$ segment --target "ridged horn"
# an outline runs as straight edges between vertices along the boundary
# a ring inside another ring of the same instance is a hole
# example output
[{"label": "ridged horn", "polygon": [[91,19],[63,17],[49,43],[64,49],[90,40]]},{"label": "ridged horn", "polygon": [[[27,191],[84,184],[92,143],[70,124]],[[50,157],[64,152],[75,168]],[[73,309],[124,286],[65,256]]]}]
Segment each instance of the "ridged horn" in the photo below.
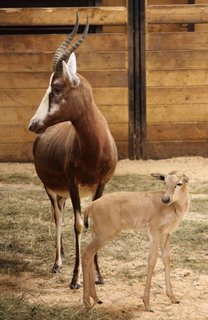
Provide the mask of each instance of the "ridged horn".
[{"label": "ridged horn", "polygon": [[65,52],[67,47],[73,39],[74,37],[77,33],[79,26],[79,15],[77,11],[76,14],[76,20],[75,25],[72,31],[68,36],[66,40],[62,43],[61,44],[57,49],[54,55],[52,62],[53,66],[53,70],[55,71],[56,70],[56,66],[59,60]]},{"label": "ridged horn", "polygon": [[65,49],[65,50],[59,57],[54,66],[54,71],[62,71],[62,61],[66,61],[67,62],[72,52],[73,52],[79,47],[86,37],[88,33],[89,27],[89,23],[88,18],[87,16],[87,20],[85,28],[83,33],[80,37],[69,49]]}]

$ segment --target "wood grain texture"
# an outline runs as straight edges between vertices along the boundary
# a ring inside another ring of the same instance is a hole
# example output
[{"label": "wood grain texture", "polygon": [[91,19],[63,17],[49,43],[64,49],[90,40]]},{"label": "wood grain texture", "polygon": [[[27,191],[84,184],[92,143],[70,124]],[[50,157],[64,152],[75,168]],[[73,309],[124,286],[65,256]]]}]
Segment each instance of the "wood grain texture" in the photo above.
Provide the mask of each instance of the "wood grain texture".
[{"label": "wood grain texture", "polygon": [[[31,106],[23,107],[7,107],[1,106],[0,109],[0,126],[3,125],[18,125],[16,124],[22,125],[26,127],[29,122],[29,121],[36,111],[38,107],[29,107]],[[115,105],[111,106],[107,106],[103,105],[105,106],[99,106],[99,108],[104,116],[108,122],[108,123],[115,124],[128,124],[129,119],[128,116],[128,105],[123,105],[119,106]]]},{"label": "wood grain texture", "polygon": [[[1,60],[0,69],[1,72],[52,72],[52,63],[53,53],[43,52],[34,52],[28,53],[20,52],[14,53],[12,52],[8,53],[0,52],[0,62]],[[105,52],[101,51],[88,53],[78,51],[76,54],[78,71],[80,72],[82,71],[95,70],[97,71],[105,69],[105,71],[114,69],[119,70],[128,69],[128,51],[118,51],[120,52],[113,51]]]},{"label": "wood grain texture", "polygon": [[147,7],[146,12],[147,19],[147,23],[161,24],[180,23],[207,23],[208,21],[208,5],[206,4],[196,4],[192,5],[188,4],[183,4],[185,5],[158,5],[160,6],[155,5],[151,5]]},{"label": "wood grain texture", "polygon": [[208,136],[208,122],[186,122],[182,123],[148,123],[147,128],[147,140],[150,141],[167,141],[176,140],[180,141],[191,140],[206,140]]},{"label": "wood grain texture", "polygon": [[154,51],[150,51],[146,52],[146,56],[147,68],[149,70],[170,70],[181,69],[179,70],[187,69],[191,70],[196,69],[208,69],[208,50],[185,50],[170,50]]},{"label": "wood grain texture", "polygon": [[65,25],[74,25],[75,21],[76,13],[78,10],[79,16],[80,24],[86,24],[86,17],[88,16],[90,25],[127,25],[127,9],[124,7],[111,6],[112,7],[83,7],[75,8],[77,7],[53,8],[12,8],[0,9],[0,20],[2,26],[42,26],[59,25],[57,26]]},{"label": "wood grain texture", "polygon": [[147,105],[153,104],[154,105],[171,105],[196,104],[194,105],[201,104],[207,104],[208,98],[208,91],[206,86],[197,86],[193,87],[187,87],[181,88],[175,87],[163,88],[157,87],[147,88]]},{"label": "wood grain texture", "polygon": [[206,140],[200,141],[202,140],[198,141],[172,141],[156,142],[158,141],[151,142],[147,142],[147,157],[151,159],[164,159],[181,156],[195,156],[208,157],[208,141]]},{"label": "wood grain texture", "polygon": [[[24,89],[32,88],[34,89],[47,88],[51,74],[51,72],[12,72],[8,73],[0,73],[0,88],[11,89],[19,89],[17,88]],[[84,76],[90,83],[94,87],[126,87],[128,86],[128,77],[127,70],[120,71],[113,70],[105,71],[107,70],[97,71],[80,71],[80,74]]]},{"label": "wood grain texture", "polygon": [[[19,106],[29,107],[27,106],[33,107],[38,106],[44,94],[46,89],[0,89],[0,106],[9,107],[21,107]],[[101,105],[109,106],[114,105],[128,105],[128,88],[124,87],[118,88],[93,88],[94,96],[95,100],[98,106]]]},{"label": "wood grain texture", "polygon": [[208,70],[204,69],[196,70],[182,69],[184,70],[166,70],[154,71],[156,70],[147,71],[147,82],[149,87],[173,87],[200,86],[207,86],[208,84]]},{"label": "wood grain texture", "polygon": [[[7,53],[30,53],[49,52],[54,53],[56,50],[58,45],[65,40],[67,35],[50,34],[24,35],[0,35],[0,52]],[[79,48],[77,52],[84,52],[90,54],[94,52],[100,52],[102,48],[102,52],[111,51],[115,52],[120,51],[127,51],[128,47],[127,34],[106,34],[98,33],[96,34],[88,34],[86,39]],[[76,41],[80,36],[75,36]]]},{"label": "wood grain texture", "polygon": [[185,104],[169,105],[163,104],[165,105],[148,105],[147,108],[147,123],[151,122],[154,123],[161,123],[184,122],[204,122],[202,121],[208,122],[208,101],[207,104]]},{"label": "wood grain texture", "polygon": [[173,33],[169,32],[171,33],[149,33],[147,36],[147,50],[181,50],[208,50],[208,32],[181,32]]},{"label": "wood grain texture", "polygon": [[[31,142],[29,143],[0,143],[0,161],[5,162],[24,162],[33,161],[33,157],[32,153],[33,143]],[[118,158],[121,159],[128,158],[128,142],[121,141],[123,142],[116,142],[117,147],[118,151]]]}]

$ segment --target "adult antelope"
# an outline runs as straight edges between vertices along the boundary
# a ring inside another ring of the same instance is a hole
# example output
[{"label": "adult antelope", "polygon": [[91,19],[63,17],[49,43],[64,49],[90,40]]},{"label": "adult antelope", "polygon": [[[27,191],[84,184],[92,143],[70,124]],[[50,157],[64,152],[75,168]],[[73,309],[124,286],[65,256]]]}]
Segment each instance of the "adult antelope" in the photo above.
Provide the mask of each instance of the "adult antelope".
[{"label": "adult antelope", "polygon": [[[97,107],[93,97],[92,88],[86,79],[77,73],[76,59],[74,52],[84,40],[88,32],[89,25],[88,20],[83,33],[80,37],[71,47],[67,47],[78,31],[79,21],[77,13],[76,23],[72,32],[67,38],[59,47],[56,52],[53,59],[53,72],[50,78],[49,86],[35,114],[32,118],[29,124],[29,130],[39,135],[35,141],[33,151],[35,167],[38,175],[44,186],[50,200],[56,226],[56,256],[54,265],[52,269],[53,272],[59,272],[62,266],[62,261],[63,249],[61,232],[62,224],[62,211],[66,198],[70,196],[72,202],[74,214],[75,248],[76,255],[73,275],[70,288],[80,288],[80,238],[83,227],[81,215],[80,196],[90,192],[93,200],[101,197],[106,183],[111,177],[115,169],[117,161],[117,150],[112,136],[107,123],[105,119]],[[102,283],[103,280],[98,268],[97,259],[95,259],[95,263],[98,277],[98,282]]]}]

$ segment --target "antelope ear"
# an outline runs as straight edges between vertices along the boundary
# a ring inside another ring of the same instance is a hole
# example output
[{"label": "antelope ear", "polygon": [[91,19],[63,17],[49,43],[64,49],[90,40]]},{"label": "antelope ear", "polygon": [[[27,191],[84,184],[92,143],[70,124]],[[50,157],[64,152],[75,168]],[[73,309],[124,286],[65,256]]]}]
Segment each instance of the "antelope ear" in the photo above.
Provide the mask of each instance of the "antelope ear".
[{"label": "antelope ear", "polygon": [[151,173],[151,176],[155,178],[156,179],[164,181],[166,177],[167,176],[159,173]]},{"label": "antelope ear", "polygon": [[64,76],[68,79],[72,87],[74,87],[74,88],[78,86],[80,82],[79,78],[73,71],[68,64],[67,62],[67,65],[65,61],[62,61],[63,71]]},{"label": "antelope ear", "polygon": [[77,70],[77,66],[75,53],[73,52],[72,52],[67,63],[68,68],[75,74],[76,74]]}]

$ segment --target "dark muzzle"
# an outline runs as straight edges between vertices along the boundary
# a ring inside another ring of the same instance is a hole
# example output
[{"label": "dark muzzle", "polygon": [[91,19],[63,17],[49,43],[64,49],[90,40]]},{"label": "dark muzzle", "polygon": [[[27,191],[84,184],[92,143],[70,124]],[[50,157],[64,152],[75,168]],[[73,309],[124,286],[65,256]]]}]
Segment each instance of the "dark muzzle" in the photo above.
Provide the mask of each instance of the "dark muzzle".
[{"label": "dark muzzle", "polygon": [[168,204],[170,201],[170,197],[168,196],[163,196],[161,199],[163,203]]}]

